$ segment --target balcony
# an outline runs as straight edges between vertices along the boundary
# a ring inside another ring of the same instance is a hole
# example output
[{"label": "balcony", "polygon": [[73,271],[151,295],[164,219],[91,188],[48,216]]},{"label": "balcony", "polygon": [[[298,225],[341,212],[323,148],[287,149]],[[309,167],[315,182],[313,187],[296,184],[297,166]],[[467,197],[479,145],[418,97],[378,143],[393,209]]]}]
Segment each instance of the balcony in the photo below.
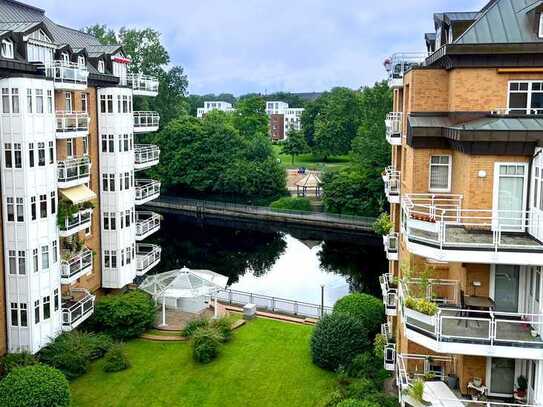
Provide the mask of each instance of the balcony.
[{"label": "balcony", "polygon": [[151,96],[153,97],[158,95],[159,82],[157,78],[151,76],[140,74],[136,74],[128,74],[124,80],[121,80],[121,84],[125,84],[133,89],[133,94],[137,96]]},{"label": "balcony", "polygon": [[384,63],[386,69],[388,73],[388,79],[389,87],[394,88],[399,88],[403,87],[403,78],[406,72],[413,67],[422,65],[428,53],[414,52],[406,52],[404,53],[394,53],[391,57],[386,59]]},{"label": "balcony", "polygon": [[136,241],[141,241],[160,229],[161,216],[156,213],[148,211],[136,211]]},{"label": "balcony", "polygon": [[399,233],[390,233],[389,235],[383,236],[383,241],[387,259],[391,261],[397,261],[399,258]]},{"label": "balcony", "polygon": [[385,122],[386,130],[386,138],[389,143],[394,146],[399,146],[403,142],[401,137],[402,133],[403,113],[401,112],[392,112],[387,115]]},{"label": "balcony", "polygon": [[135,144],[135,162],[134,166],[135,170],[143,170],[149,168],[158,164],[160,156],[160,149],[157,145],[147,144]]},{"label": "balcony", "polygon": [[53,79],[54,83],[56,89],[65,90],[85,90],[87,87],[88,71],[86,66],[82,66],[72,62],[67,62],[59,60],[53,62],[45,67],[46,76]]},{"label": "balcony", "polygon": [[[419,280],[414,279],[401,282],[399,290],[399,307],[407,338],[412,341],[433,351],[439,353],[516,358],[520,351],[525,359],[543,359],[543,340],[540,335],[543,330],[543,314],[516,313],[467,309],[464,305],[463,297],[459,290],[459,282],[454,280]],[[422,298],[428,304],[435,303],[435,310],[422,311],[414,305],[415,301]]]},{"label": "balcony", "polygon": [[401,181],[400,172],[393,167],[389,165],[382,174],[382,178],[385,186],[385,193],[387,197],[388,202],[392,204],[400,204],[400,197]]},{"label": "balcony", "polygon": [[379,277],[379,279],[382,292],[383,301],[385,308],[385,312],[387,316],[397,316],[397,289],[394,284],[391,280],[391,278],[388,274],[384,274]]},{"label": "balcony", "polygon": [[90,119],[88,113],[84,112],[76,112],[56,111],[56,139],[64,139],[88,136]]},{"label": "balcony", "polygon": [[68,251],[64,253],[61,253],[62,260],[61,261],[61,284],[71,284],[84,275],[92,271],[93,263],[93,252],[87,248],[85,248],[79,252],[73,253]]},{"label": "balcony", "polygon": [[137,276],[143,276],[160,262],[161,254],[161,247],[156,245],[140,243],[136,243],[136,272]]},{"label": "balcony", "polygon": [[95,296],[91,294],[88,290],[82,289],[72,289],[69,295],[62,298],[62,331],[70,331],[74,329],[87,319],[92,314],[94,310]]},{"label": "balcony", "polygon": [[527,231],[537,231],[540,226],[537,221],[533,219],[528,211],[513,211],[473,209],[462,209],[462,196],[449,194],[410,194],[402,197],[402,230],[408,250],[413,254],[445,262],[461,262],[491,264],[535,265],[543,264],[543,245]]},{"label": "balcony", "polygon": [[92,221],[92,209],[82,209],[72,216],[66,217],[62,226],[59,226],[59,237],[68,237],[74,235],[74,234],[91,227]]},{"label": "balcony", "polygon": [[156,132],[159,128],[160,117],[158,112],[146,111],[133,111],[134,123],[134,133],[139,133]]},{"label": "balcony", "polygon": [[537,115],[543,115],[543,109],[539,108],[497,108],[489,113],[493,116],[519,116],[521,117]]},{"label": "balcony", "polygon": [[136,185],[135,189],[136,195],[135,201],[136,205],[142,205],[146,203],[159,197],[160,193],[161,183],[157,181],[148,179],[136,179],[135,183]]},{"label": "balcony", "polygon": [[58,161],[58,189],[65,189],[80,185],[89,183],[90,179],[90,173],[91,163],[88,156],[83,156],[81,157]]}]

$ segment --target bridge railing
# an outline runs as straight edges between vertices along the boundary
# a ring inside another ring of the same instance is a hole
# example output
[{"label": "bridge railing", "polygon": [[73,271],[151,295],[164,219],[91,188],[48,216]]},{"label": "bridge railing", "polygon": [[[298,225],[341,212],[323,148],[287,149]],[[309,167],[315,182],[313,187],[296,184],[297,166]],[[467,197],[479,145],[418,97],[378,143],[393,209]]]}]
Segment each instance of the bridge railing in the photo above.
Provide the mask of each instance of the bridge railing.
[{"label": "bridge railing", "polygon": [[271,216],[279,214],[294,218],[324,222],[333,222],[371,227],[375,221],[376,218],[351,215],[325,213],[278,209],[274,209],[267,207],[249,205],[217,201],[209,201],[184,198],[161,196],[159,199],[147,204],[148,206],[169,208],[185,210],[190,209],[203,212],[209,210],[228,212],[237,212],[245,214],[252,214],[266,216]]},{"label": "bridge railing", "polygon": [[234,305],[245,305],[250,303],[256,305],[258,309],[278,313],[313,318],[319,318],[323,315],[331,313],[333,308],[328,306],[324,306],[293,300],[240,291],[229,289],[221,289],[210,296],[213,301],[216,297],[219,302]]}]

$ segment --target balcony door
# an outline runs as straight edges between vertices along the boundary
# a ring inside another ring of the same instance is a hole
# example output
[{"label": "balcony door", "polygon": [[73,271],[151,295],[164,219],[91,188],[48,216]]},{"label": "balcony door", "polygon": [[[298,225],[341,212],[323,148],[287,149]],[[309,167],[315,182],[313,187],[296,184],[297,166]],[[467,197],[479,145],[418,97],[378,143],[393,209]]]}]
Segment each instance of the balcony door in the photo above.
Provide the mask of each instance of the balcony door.
[{"label": "balcony door", "polygon": [[533,162],[531,177],[530,200],[530,212],[529,233],[537,239],[543,242],[543,150],[539,148]]},{"label": "balcony door", "polygon": [[527,186],[527,175],[528,167],[526,163],[495,163],[493,219],[492,224],[493,230],[500,230],[503,232],[520,232],[524,230]]},{"label": "balcony door", "polygon": [[521,279],[520,266],[514,265],[493,265],[491,273],[491,294],[493,291],[493,298],[496,306],[495,311],[516,313],[519,312],[519,304]]},{"label": "balcony door", "polygon": [[515,379],[520,372],[517,368],[517,364],[515,359],[495,358],[487,358],[487,372],[486,383],[489,388],[488,395],[496,397],[511,397],[513,394],[515,386]]}]

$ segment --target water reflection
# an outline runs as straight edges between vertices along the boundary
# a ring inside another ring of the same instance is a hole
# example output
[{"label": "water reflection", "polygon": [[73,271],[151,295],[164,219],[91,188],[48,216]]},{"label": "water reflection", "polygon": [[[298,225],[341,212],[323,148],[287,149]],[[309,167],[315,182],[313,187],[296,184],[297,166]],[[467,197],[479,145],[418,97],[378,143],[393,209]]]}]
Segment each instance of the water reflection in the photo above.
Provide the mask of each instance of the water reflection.
[{"label": "water reflection", "polygon": [[378,276],[386,271],[387,263],[381,249],[371,248],[357,242],[318,241],[313,235],[311,240],[304,240],[304,236],[293,235],[288,232],[266,232],[228,227],[205,225],[172,215],[166,215],[160,231],[152,239],[162,246],[162,262],[154,271],[159,272],[181,267],[209,269],[228,276],[231,288],[239,290],[313,303],[320,303],[321,284],[325,284],[325,303],[332,306],[337,300],[351,291],[363,291],[379,295]]}]

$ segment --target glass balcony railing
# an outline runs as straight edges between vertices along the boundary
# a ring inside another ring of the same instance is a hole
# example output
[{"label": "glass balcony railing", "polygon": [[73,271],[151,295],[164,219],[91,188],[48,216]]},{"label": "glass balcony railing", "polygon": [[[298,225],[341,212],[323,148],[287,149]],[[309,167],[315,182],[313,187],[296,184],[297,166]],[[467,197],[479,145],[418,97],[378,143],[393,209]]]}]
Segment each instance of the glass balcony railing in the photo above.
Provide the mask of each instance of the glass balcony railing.
[{"label": "glass balcony railing", "polygon": [[56,111],[56,128],[57,138],[71,138],[79,136],[83,136],[87,134],[89,130],[89,125],[90,119],[88,113],[84,112],[76,112]]},{"label": "glass balcony railing", "polygon": [[136,195],[135,199],[137,205],[141,205],[159,197],[160,193],[161,182],[149,179],[136,179],[135,183],[136,185],[135,189]]},{"label": "glass balcony railing", "polygon": [[386,137],[389,144],[394,145],[401,145],[402,126],[403,120],[403,112],[392,112],[387,115],[385,122],[386,130]]},{"label": "glass balcony railing", "polygon": [[136,243],[136,274],[140,276],[145,274],[154,267],[160,262],[161,254],[161,247],[157,245],[140,243]]},{"label": "glass balcony railing", "polygon": [[46,76],[53,79],[56,88],[61,89],[73,90],[74,89],[85,89],[87,86],[88,75],[89,73],[86,67],[75,63],[57,60],[45,66]]},{"label": "glass balcony railing", "polygon": [[398,171],[392,166],[388,166],[382,174],[382,178],[385,186],[385,193],[389,202],[392,203],[400,203],[401,177],[400,171]]},{"label": "glass balcony railing", "polygon": [[82,251],[75,253],[68,253],[65,255],[60,254],[63,257],[61,261],[61,282],[67,285],[84,274],[92,270],[93,262],[93,255],[92,251],[85,247]]},{"label": "glass balcony railing", "polygon": [[388,72],[389,86],[394,87],[398,87],[403,85],[403,78],[406,72],[413,67],[423,65],[426,57],[427,57],[427,53],[423,52],[405,52],[401,53],[395,53],[384,61],[384,65],[387,72]]},{"label": "glass balcony railing", "polygon": [[392,280],[391,276],[388,274],[382,274],[379,278],[386,315],[391,316],[397,316],[397,299],[398,293],[396,284]]},{"label": "glass balcony railing", "polygon": [[59,228],[59,235],[62,237],[67,237],[87,228],[91,227],[92,219],[92,209],[85,209],[78,211],[75,215],[67,217],[64,222]]},{"label": "glass balcony railing", "polygon": [[393,261],[397,261],[399,257],[399,233],[394,232],[382,237],[383,241],[385,250],[387,257],[387,259]]},{"label": "glass balcony railing", "polygon": [[157,78],[152,76],[135,73],[130,73],[125,78],[121,78],[121,84],[128,86],[132,88],[135,95],[150,96],[155,96],[158,94],[159,86],[159,82]]},{"label": "glass balcony railing", "polygon": [[89,182],[91,164],[89,156],[81,156],[83,157],[74,158],[58,161],[57,167],[58,171],[58,178],[59,188],[67,188]]},{"label": "glass balcony railing", "polygon": [[160,116],[158,112],[148,111],[133,111],[134,123],[134,132],[148,132],[157,131],[159,127],[160,121]]},{"label": "glass balcony railing", "polygon": [[135,169],[140,170],[145,169],[158,164],[160,156],[160,149],[157,145],[147,144],[137,144],[134,146],[135,154]]},{"label": "glass balcony railing", "polygon": [[94,311],[95,296],[91,294],[88,290],[82,289],[72,289],[69,295],[63,296],[62,303],[62,327],[63,331],[70,331],[74,329],[89,317]]},{"label": "glass balcony railing", "polygon": [[161,217],[159,214],[149,211],[136,211],[136,240],[142,240],[160,229]]}]

